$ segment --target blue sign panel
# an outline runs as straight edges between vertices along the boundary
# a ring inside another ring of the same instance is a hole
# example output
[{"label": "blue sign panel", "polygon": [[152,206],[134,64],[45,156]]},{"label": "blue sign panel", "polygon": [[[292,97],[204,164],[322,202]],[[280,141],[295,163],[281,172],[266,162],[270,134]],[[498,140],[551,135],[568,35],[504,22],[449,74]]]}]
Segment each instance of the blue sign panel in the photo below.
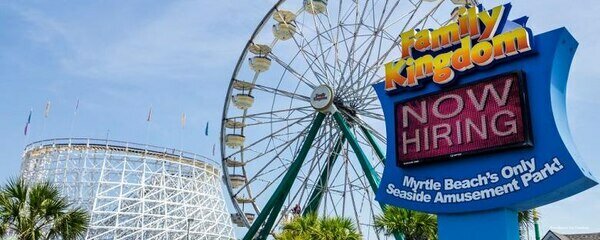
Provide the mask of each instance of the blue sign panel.
[{"label": "blue sign panel", "polygon": [[[384,174],[375,199],[381,203],[429,213],[446,214],[475,212],[506,208],[516,211],[530,209],[571,196],[597,184],[595,178],[582,164],[569,130],[565,105],[567,80],[571,63],[578,44],[566,29],[560,28],[528,39],[531,43],[527,53],[513,57],[508,56],[500,62],[493,64],[483,61],[480,68],[458,75],[452,74],[452,84],[446,84],[443,72],[426,85],[422,77],[420,86],[411,90],[394,92],[389,90],[411,82],[397,74],[394,85],[384,82],[374,85],[384,111],[388,141]],[[503,33],[518,24],[514,21],[503,23],[497,26]],[[485,50],[480,50],[481,55],[485,55]]]}]

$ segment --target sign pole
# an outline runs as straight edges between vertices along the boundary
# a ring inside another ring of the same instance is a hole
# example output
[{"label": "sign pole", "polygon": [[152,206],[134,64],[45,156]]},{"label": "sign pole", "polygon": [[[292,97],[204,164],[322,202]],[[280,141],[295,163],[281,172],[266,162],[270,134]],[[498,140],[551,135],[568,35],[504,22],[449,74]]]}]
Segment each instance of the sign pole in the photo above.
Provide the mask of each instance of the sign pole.
[{"label": "sign pole", "polygon": [[469,239],[491,239],[514,240],[519,240],[518,212],[505,208],[496,210],[469,213],[447,214],[438,214],[438,232],[440,240]]}]

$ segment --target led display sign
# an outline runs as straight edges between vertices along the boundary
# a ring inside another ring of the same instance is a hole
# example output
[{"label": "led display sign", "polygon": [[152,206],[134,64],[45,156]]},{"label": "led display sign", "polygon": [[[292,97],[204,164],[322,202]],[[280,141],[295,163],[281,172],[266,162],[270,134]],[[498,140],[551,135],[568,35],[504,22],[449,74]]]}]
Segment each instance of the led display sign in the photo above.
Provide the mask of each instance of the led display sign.
[{"label": "led display sign", "polygon": [[463,156],[471,154],[507,148],[531,145],[528,123],[528,115],[526,95],[524,91],[524,80],[521,73],[511,73],[439,93],[413,99],[395,105],[396,132],[396,144],[398,165],[410,165],[430,161],[439,161]]}]

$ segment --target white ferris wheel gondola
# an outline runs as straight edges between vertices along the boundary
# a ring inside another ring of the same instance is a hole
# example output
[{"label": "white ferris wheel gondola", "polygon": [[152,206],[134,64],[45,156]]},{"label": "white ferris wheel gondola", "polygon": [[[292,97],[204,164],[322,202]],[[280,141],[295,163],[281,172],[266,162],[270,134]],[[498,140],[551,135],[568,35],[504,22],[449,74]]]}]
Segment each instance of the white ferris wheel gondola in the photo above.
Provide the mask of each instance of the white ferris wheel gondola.
[{"label": "white ferris wheel gondola", "polygon": [[256,72],[261,73],[259,72],[263,72],[268,71],[271,65],[271,59],[265,56],[255,56],[249,59],[251,68]]},{"label": "white ferris wheel gondola", "polygon": [[273,19],[278,22],[273,27],[273,33],[276,39],[284,41],[291,39],[296,31],[296,24],[295,26],[296,15],[290,11],[284,10],[278,10],[273,15]]},{"label": "white ferris wheel gondola", "polygon": [[243,122],[237,121],[233,119],[227,119],[225,122],[225,127],[229,129],[241,129],[245,127],[245,123]]},{"label": "white ferris wheel gondola", "polygon": [[324,13],[327,9],[327,0],[304,0],[304,9],[308,12],[312,14],[319,14]]},{"label": "white ferris wheel gondola", "polygon": [[233,101],[236,107],[240,109],[245,110],[249,109],[253,105],[254,101],[254,96],[253,96],[249,94],[241,93],[239,93],[235,95]]},{"label": "white ferris wheel gondola", "polygon": [[273,33],[275,37],[279,40],[284,41],[291,39],[296,31],[296,25],[292,22],[281,22],[274,25],[273,26]]},{"label": "white ferris wheel gondola", "polygon": [[238,226],[238,227],[242,227],[246,224],[245,223],[244,219],[248,219],[246,220],[252,223],[254,220],[256,215],[252,213],[245,213],[243,218],[242,215],[238,213],[232,213],[231,216],[232,222]]},{"label": "white ferris wheel gondola", "polygon": [[231,174],[230,177],[230,181],[233,188],[238,188],[244,185],[246,182],[247,181],[246,176],[238,174]]},{"label": "white ferris wheel gondola", "polygon": [[245,137],[244,135],[238,134],[228,134],[225,141],[227,146],[231,148],[238,148],[244,145]]},{"label": "white ferris wheel gondola", "polygon": [[229,158],[225,160],[225,162],[227,166],[228,167],[232,168],[237,167],[241,167],[245,165],[246,164],[240,161],[238,161],[234,158]]},{"label": "white ferris wheel gondola", "polygon": [[240,91],[248,91],[253,89],[255,85],[251,83],[239,80],[235,80],[232,84],[232,88],[233,88]]},{"label": "white ferris wheel gondola", "polygon": [[271,51],[271,47],[267,45],[261,44],[251,44],[248,48],[249,51],[257,55],[263,56],[268,55]]}]

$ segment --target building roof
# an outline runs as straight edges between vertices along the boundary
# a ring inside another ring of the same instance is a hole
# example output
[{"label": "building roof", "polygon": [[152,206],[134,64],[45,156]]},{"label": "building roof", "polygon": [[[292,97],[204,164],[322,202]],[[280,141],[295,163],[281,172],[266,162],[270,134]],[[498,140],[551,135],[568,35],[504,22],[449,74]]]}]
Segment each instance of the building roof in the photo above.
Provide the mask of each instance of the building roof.
[{"label": "building roof", "polygon": [[[552,231],[548,231],[548,233],[544,236],[543,240],[549,239],[570,240],[600,240],[600,233],[596,233],[576,234],[562,234]],[[550,236],[552,236],[555,238],[550,238]]]}]

